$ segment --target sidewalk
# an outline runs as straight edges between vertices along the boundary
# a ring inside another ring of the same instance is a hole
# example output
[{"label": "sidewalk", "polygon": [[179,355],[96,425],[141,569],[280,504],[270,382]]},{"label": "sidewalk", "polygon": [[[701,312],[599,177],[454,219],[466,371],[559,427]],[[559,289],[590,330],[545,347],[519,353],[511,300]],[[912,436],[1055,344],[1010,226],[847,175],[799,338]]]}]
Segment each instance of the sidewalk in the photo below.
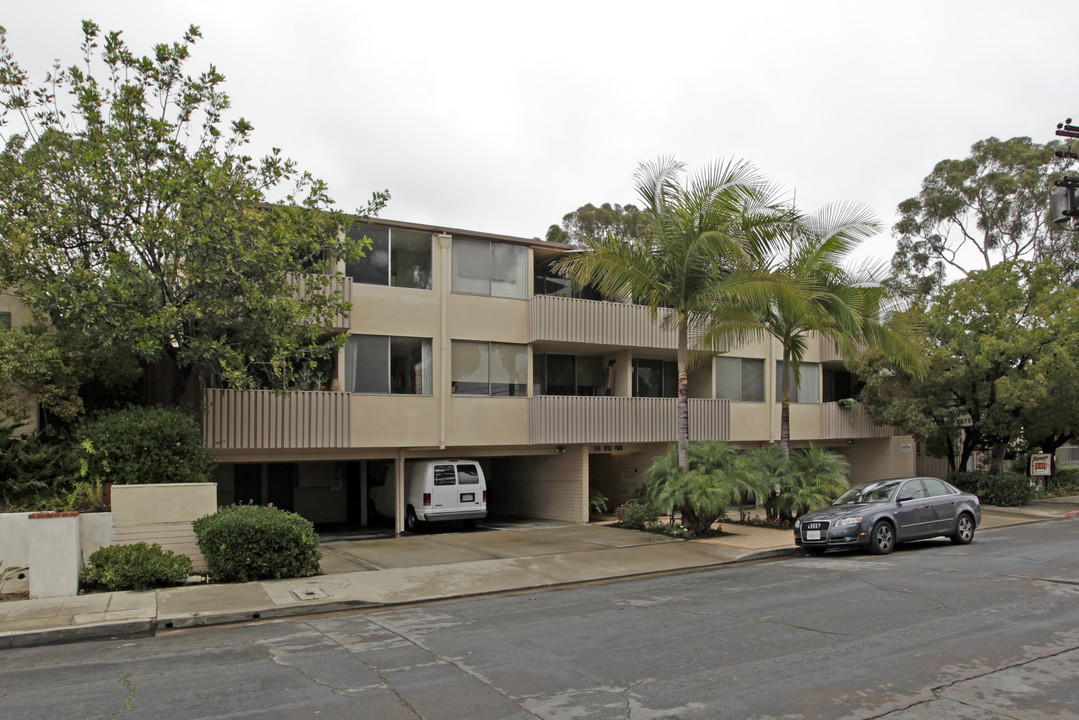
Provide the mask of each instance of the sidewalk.
[{"label": "sidewalk", "polygon": [[[151,591],[98,593],[62,598],[35,599],[0,603],[0,649],[129,636],[148,636],[166,630],[355,609],[374,608],[713,568],[729,564],[800,553],[790,531],[726,524],[724,537],[686,542],[652,534],[597,525],[535,523],[478,532],[442,533],[369,540],[336,540],[324,543],[323,575],[310,578],[217,585],[197,585]],[[984,508],[981,530],[1079,515],[1079,496],[1037,503],[1021,508]]]}]

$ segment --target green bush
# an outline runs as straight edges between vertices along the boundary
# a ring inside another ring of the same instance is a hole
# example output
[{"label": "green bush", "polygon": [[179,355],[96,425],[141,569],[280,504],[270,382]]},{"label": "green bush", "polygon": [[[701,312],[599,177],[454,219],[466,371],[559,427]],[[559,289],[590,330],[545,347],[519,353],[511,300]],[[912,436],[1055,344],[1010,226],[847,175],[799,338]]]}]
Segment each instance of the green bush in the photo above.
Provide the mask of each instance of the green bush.
[{"label": "green bush", "polygon": [[312,524],[297,514],[270,507],[251,505],[234,505],[221,508],[217,513],[200,518],[193,523],[198,546],[204,556],[211,578],[219,582],[244,582],[262,579],[276,579],[317,575],[321,573],[319,562],[322,556],[317,535]]},{"label": "green bush", "polygon": [[1079,490],[1079,467],[1071,466],[1057,466],[1054,474],[1049,484],[1053,487],[1064,489]]},{"label": "green bush", "polygon": [[198,425],[190,415],[176,409],[133,407],[108,412],[81,424],[75,432],[73,452],[77,476],[99,482],[127,484],[205,482],[216,464],[212,451],[206,448]]},{"label": "green bush", "polygon": [[1000,506],[1019,506],[1029,504],[1033,498],[1034,491],[1027,476],[1013,472],[1002,472],[998,474],[991,474],[985,471],[954,472],[948,477],[951,483],[962,490],[976,494],[982,503]]},{"label": "green bush", "polygon": [[182,584],[191,573],[192,565],[188,556],[164,550],[157,544],[147,545],[144,541],[135,544],[117,545],[100,548],[90,555],[88,566],[84,572],[84,580],[93,585],[100,585],[111,591],[136,590]]},{"label": "green bush", "polygon": [[650,523],[655,522],[659,514],[654,504],[646,500],[630,499],[614,511],[620,527],[628,529],[643,529]]}]

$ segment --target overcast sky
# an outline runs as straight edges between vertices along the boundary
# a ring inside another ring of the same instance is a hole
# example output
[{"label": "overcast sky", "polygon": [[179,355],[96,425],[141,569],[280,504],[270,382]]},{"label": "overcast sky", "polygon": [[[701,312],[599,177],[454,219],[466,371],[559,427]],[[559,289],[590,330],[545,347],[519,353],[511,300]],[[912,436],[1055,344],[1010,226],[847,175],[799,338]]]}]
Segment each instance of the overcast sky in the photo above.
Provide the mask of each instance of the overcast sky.
[{"label": "overcast sky", "polygon": [[235,111],[255,125],[255,150],[277,146],[327,183],[340,209],[351,211],[364,204],[373,190],[386,188],[393,194],[384,218],[526,237],[543,236],[548,226],[583,203],[635,203],[632,177],[638,162],[670,154],[693,167],[721,158],[744,158],[794,193],[806,211],[836,200],[861,200],[874,208],[887,229],[862,254],[891,257],[895,205],[918,192],[920,182],[940,159],[966,156],[971,143],[988,136],[1052,139],[1056,123],[1079,114],[1073,15],[1064,0],[888,2],[661,2],[381,2],[95,1],[6,2],[0,16],[14,54],[36,80],[59,58],[65,66],[78,61],[82,18],[94,19],[105,30],[121,30],[134,51],[147,54],[155,43],[177,41],[192,22],[203,32],[189,69],[194,73],[212,63],[225,75]]}]

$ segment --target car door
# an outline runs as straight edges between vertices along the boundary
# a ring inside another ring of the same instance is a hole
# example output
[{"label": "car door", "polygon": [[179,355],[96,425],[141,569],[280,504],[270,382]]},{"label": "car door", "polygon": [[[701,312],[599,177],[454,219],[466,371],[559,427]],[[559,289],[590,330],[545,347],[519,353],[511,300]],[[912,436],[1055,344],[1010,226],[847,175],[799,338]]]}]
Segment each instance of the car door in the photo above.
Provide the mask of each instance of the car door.
[{"label": "car door", "polygon": [[896,513],[899,540],[909,540],[933,535],[935,517],[927,496],[927,492],[920,479],[911,479],[902,485],[896,495],[897,508]]},{"label": "car door", "polygon": [[957,508],[959,496],[941,481],[935,478],[922,478],[923,482],[926,488],[930,505],[933,512],[933,522],[934,534],[949,534],[954,531]]},{"label": "car door", "polygon": [[458,508],[463,511],[480,509],[483,505],[483,493],[481,485],[479,468],[475,464],[469,463],[457,464],[459,494],[458,499],[459,503]]},{"label": "car door", "polygon": [[431,508],[440,514],[446,512],[456,511],[458,507],[458,490],[455,464],[435,464],[433,468],[433,479]]}]

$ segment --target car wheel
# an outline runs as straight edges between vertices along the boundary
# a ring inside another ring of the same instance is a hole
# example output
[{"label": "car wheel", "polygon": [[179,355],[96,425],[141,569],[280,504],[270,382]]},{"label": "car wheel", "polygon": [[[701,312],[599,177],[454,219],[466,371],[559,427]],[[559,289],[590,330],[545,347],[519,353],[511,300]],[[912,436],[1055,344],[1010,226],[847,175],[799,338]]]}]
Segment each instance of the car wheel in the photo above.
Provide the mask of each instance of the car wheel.
[{"label": "car wheel", "polygon": [[410,505],[406,510],[405,527],[410,532],[416,532],[419,528],[420,523],[413,508]]},{"label": "car wheel", "polygon": [[880,521],[872,528],[870,539],[870,553],[877,555],[882,555],[889,554],[894,549],[895,543],[895,533],[891,524],[885,521]]},{"label": "car wheel", "polygon": [[951,538],[952,543],[962,545],[969,544],[972,540],[974,535],[975,527],[973,519],[969,514],[964,513],[960,515],[956,522],[956,526],[955,531]]}]

